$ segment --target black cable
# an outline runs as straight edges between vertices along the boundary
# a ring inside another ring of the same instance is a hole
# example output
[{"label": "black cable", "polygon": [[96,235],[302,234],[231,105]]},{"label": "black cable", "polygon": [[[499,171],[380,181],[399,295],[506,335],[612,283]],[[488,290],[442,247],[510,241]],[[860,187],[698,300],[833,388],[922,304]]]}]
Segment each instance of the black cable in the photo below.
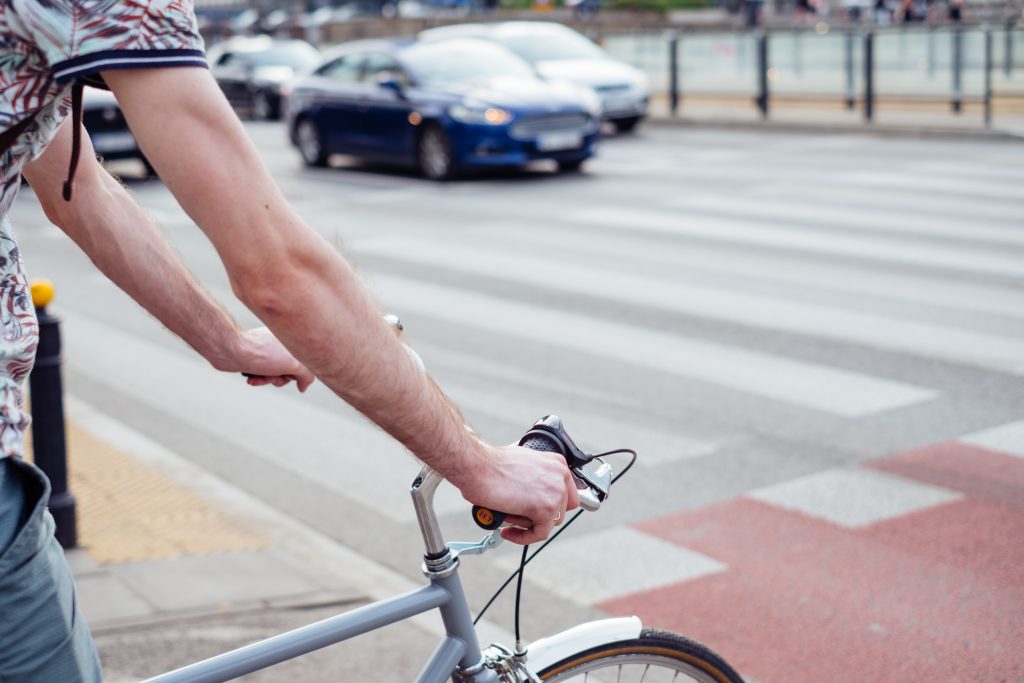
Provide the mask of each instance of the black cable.
[{"label": "black cable", "polygon": [[[521,563],[519,569],[509,576],[486,603],[472,623],[476,625],[513,579],[518,578],[519,586],[521,586],[522,574],[525,567],[530,562],[546,547],[560,535],[586,511],[579,510],[527,558],[524,547],[524,559]],[[628,465],[610,481],[610,487],[614,484],[630,470],[637,460],[637,454],[634,450],[622,448],[595,455],[594,459],[625,453],[630,453],[632,457]],[[517,616],[518,614],[518,598],[516,602]]]},{"label": "black cable", "polygon": [[521,642],[520,633],[520,606],[522,587],[524,572],[523,570],[527,561],[527,553],[530,545],[523,545],[523,550],[519,567],[515,598],[514,627],[516,646]]}]

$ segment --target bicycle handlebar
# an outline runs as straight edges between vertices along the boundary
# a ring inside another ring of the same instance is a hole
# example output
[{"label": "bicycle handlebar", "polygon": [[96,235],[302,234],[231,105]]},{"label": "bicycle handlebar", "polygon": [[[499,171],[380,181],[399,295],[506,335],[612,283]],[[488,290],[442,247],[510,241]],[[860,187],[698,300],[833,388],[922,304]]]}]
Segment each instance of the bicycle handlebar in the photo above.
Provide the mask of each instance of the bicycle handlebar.
[{"label": "bicycle handlebar", "polygon": [[[604,462],[592,473],[584,467],[594,460],[594,456],[586,454],[577,447],[566,431],[560,418],[554,415],[548,415],[535,423],[531,429],[520,439],[519,445],[529,449],[559,454],[564,457],[572,475],[578,491],[581,507],[589,511],[596,511],[609,494],[611,467]],[[493,530],[501,526],[507,517],[506,513],[490,509],[482,506],[474,505],[472,509],[473,521],[480,527],[486,530]]]}]

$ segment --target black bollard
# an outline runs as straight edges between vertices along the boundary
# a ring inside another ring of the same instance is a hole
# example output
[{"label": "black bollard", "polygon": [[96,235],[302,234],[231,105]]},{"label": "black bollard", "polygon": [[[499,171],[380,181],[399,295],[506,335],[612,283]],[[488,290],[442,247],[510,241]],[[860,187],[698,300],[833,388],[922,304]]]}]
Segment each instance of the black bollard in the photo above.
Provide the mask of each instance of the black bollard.
[{"label": "black bollard", "polygon": [[35,364],[29,378],[34,463],[44,472],[51,484],[49,509],[56,523],[55,536],[63,548],[74,548],[77,544],[76,501],[68,489],[65,428],[61,371],[61,344],[59,319],[45,311],[54,291],[51,283],[36,281],[32,285],[32,296],[39,323],[39,341]]}]

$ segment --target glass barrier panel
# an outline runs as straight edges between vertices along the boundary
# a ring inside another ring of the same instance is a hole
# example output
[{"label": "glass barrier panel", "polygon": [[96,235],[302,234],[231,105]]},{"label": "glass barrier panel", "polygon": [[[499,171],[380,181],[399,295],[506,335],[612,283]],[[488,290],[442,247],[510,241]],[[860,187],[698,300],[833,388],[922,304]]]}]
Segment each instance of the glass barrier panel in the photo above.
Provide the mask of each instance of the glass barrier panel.
[{"label": "glass barrier panel", "polygon": [[625,62],[645,72],[650,79],[651,93],[656,96],[663,96],[669,92],[669,37],[663,32],[653,32],[605,36],[603,48],[614,58]]},{"label": "glass barrier panel", "polygon": [[814,30],[771,32],[769,39],[769,87],[771,95],[845,98],[848,88],[847,51],[852,48],[853,53],[852,68],[854,91],[861,87],[862,61],[862,40],[855,36],[852,44],[848,43],[848,32],[832,30],[822,21]]}]

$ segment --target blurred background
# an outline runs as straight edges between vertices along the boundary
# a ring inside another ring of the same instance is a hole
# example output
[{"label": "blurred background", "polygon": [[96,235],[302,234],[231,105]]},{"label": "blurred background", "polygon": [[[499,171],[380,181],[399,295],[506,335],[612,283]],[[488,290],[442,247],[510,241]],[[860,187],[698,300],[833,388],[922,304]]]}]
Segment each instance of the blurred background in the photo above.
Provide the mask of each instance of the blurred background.
[{"label": "blurred background", "polygon": [[[1024,190],[1024,31],[1020,0],[761,0],[390,1],[333,3],[199,2],[196,6],[213,73],[290,201],[328,242],[348,257],[477,431],[490,442],[514,442],[540,416],[556,412],[585,451],[635,448],[640,457],[599,514],[586,514],[527,568],[523,631],[529,641],[589,618],[630,614],[704,642],[754,683],[1024,681]],[[406,490],[418,468],[408,454],[325,390],[252,390],[238,377],[215,374],[107,281],[43,216],[28,187],[12,212],[30,276],[51,278],[62,332],[70,489],[77,501],[77,536],[69,553],[110,681],[132,681],[418,584],[421,542]],[[212,248],[151,170],[111,96],[94,90],[87,95],[85,121],[96,149],[154,217],[197,278],[245,325],[259,324],[236,300]],[[412,680],[436,641],[439,624],[427,618],[284,665],[246,680]],[[478,610],[518,562],[518,550],[504,547],[461,565],[472,607]],[[450,540],[478,540],[464,500],[445,489],[438,502]],[[504,595],[487,615],[485,634],[510,640],[512,600]]]}]

